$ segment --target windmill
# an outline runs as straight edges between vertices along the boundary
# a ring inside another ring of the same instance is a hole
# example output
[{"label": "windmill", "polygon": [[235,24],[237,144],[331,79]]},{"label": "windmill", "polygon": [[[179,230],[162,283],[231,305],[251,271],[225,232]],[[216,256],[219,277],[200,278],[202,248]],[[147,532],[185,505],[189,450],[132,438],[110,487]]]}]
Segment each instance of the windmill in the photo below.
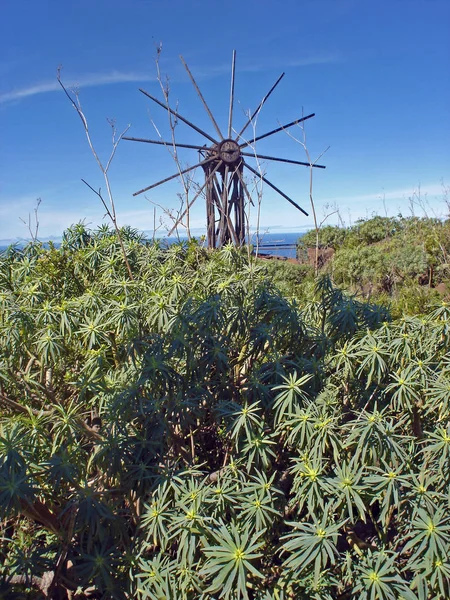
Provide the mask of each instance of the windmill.
[{"label": "windmill", "polygon": [[[246,200],[252,204],[252,198],[244,178],[245,169],[260,179],[307,217],[308,213],[251,165],[247,159],[266,160],[325,169],[325,166],[283,158],[257,154],[255,150],[255,143],[259,141],[314,117],[314,113],[302,117],[261,135],[253,135],[249,141],[242,136],[284,76],[283,72],[238,133],[233,128],[233,116],[236,52],[233,51],[232,59],[228,125],[225,136],[218,125],[184,59],[180,56],[183,65],[212,123],[217,135],[213,136],[201,129],[177,112],[144,90],[140,90],[145,96],[160,106],[208,140],[209,145],[197,145],[174,142],[175,147],[197,150],[201,159],[198,163],[135,192],[133,197],[143,193],[200,167],[204,170],[204,181],[169,233],[170,236],[199,196],[204,193],[206,200],[207,240],[209,248],[221,247],[230,242],[238,246],[245,244],[246,225],[245,220],[245,208]],[[160,145],[167,145],[164,141],[124,136],[124,140]],[[244,151],[250,147],[254,152]]]}]

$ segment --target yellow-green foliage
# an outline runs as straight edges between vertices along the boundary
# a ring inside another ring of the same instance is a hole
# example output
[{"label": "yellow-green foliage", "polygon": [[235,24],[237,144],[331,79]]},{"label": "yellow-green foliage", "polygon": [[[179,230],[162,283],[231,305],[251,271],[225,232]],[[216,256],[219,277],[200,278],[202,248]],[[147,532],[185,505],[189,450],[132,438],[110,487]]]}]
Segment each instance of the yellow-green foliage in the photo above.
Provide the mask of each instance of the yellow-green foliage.
[{"label": "yellow-green foliage", "polygon": [[[38,243],[0,255],[0,596],[39,598],[48,591],[45,581],[54,581],[50,597],[168,599],[372,599],[443,600],[450,597],[450,523],[448,512],[450,481],[450,307],[442,302],[423,316],[392,321],[383,306],[359,302],[333,286],[328,277],[317,280],[307,303],[292,302],[273,285],[266,267],[231,247],[208,253],[194,243],[164,248],[157,244],[145,244],[131,229],[123,232],[125,249],[135,278],[130,280],[116,236],[104,229],[93,233],[78,225],[67,232],[61,250],[42,248]],[[293,287],[304,285],[299,272],[282,266]]]},{"label": "yellow-green foliage", "polygon": [[[357,222],[354,226],[347,228],[327,226],[320,231],[319,242],[320,248],[334,248],[335,254],[323,270],[331,275],[336,284],[364,297],[391,303],[394,314],[399,315],[405,313],[412,314],[426,310],[435,302],[438,296],[434,289],[438,284],[446,284],[450,277],[450,222],[431,218],[403,217],[394,218],[377,216],[373,218]],[[310,231],[298,242],[298,255],[303,255],[307,247],[315,247],[315,231]]]}]

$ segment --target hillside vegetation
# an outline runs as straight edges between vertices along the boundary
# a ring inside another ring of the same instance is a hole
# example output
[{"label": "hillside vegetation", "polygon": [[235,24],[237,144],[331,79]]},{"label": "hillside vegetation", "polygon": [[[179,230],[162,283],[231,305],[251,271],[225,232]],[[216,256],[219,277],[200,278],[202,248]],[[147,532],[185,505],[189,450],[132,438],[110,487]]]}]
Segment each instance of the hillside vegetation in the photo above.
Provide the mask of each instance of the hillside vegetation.
[{"label": "hillside vegetation", "polygon": [[117,237],[105,228],[93,232],[78,224],[66,232],[60,250],[35,243],[0,256],[0,598],[137,598],[141,600],[298,599],[445,599],[450,597],[450,320],[450,306],[441,299],[421,315],[392,320],[386,308],[343,293],[325,276],[302,288],[291,276],[289,295],[274,284],[264,264],[231,247],[209,253],[194,242],[166,247],[146,243],[129,227],[121,232],[133,278],[129,277]]},{"label": "hillside vegetation", "polygon": [[[335,252],[333,258],[320,270],[331,275],[335,283],[363,297],[390,304],[395,315],[412,314],[426,310],[441,296],[450,295],[450,220],[444,221],[432,218],[404,217],[385,217],[377,216],[370,219],[358,221],[354,226],[346,228],[335,226],[326,226],[321,229],[319,235],[320,250],[332,248]],[[299,258],[304,259],[307,248],[316,248],[316,231],[310,231],[299,240],[298,249]]]}]

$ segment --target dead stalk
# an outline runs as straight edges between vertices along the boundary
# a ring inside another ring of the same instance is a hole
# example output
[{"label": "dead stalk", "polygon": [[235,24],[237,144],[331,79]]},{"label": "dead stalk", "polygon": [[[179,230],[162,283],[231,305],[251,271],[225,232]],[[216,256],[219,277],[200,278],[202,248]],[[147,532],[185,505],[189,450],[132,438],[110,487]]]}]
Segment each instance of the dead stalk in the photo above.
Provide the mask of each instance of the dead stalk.
[{"label": "dead stalk", "polygon": [[[154,121],[151,118],[151,122],[160,140],[162,141],[169,152],[177,168],[182,184],[184,197],[179,195],[180,201],[180,207],[178,211],[178,216],[182,215],[180,220],[173,219],[173,212],[168,209],[162,209],[165,214],[169,214],[175,225],[177,236],[179,240],[179,237],[177,228],[180,223],[185,228],[188,240],[191,240],[190,223],[190,212],[189,193],[192,182],[192,175],[185,175],[180,161],[178,155],[176,144],[176,128],[178,121],[173,115],[170,109],[170,89],[168,76],[163,82],[159,63],[162,50],[162,42],[156,47],[156,59],[155,59],[157,78],[162,92],[167,110],[168,121],[171,139],[170,142],[166,142],[161,134]],[[178,106],[176,106],[176,112],[178,112]],[[185,223],[181,220],[185,217]],[[186,208],[183,207],[186,202]],[[151,202],[157,206],[158,204]]]},{"label": "dead stalk", "polygon": [[297,124],[302,132],[302,140],[301,140],[294,136],[286,129],[284,129],[285,133],[296,142],[301,145],[304,150],[309,166],[309,197],[314,223],[316,237],[314,266],[316,278],[319,270],[319,263],[320,229],[327,218],[336,212],[336,211],[328,215],[319,223],[316,212],[316,209],[313,194],[313,169],[323,155],[329,150],[330,146],[320,153],[318,157],[312,162],[307,144],[304,122],[302,122]]},{"label": "dead stalk", "polygon": [[120,245],[124,260],[130,279],[134,279],[118,224],[114,200],[112,190],[110,184],[108,172],[120,141],[130,128],[129,124],[117,138],[117,131],[113,120],[107,119],[112,131],[112,150],[105,167],[103,164],[93,144],[87,120],[83,111],[77,91],[72,91],[72,96],[62,82],[60,75],[60,68],[58,68],[57,75],[57,80],[72,105],[76,111],[82,122],[83,126],[90,149],[103,175],[107,191],[108,202],[102,197],[101,188],[97,191],[83,179],[82,180],[99,198],[103,205],[107,214],[113,225]]},{"label": "dead stalk", "polygon": [[36,203],[34,210],[34,218],[33,220],[34,222],[32,226],[32,220],[31,213],[28,214],[28,222],[24,219],[20,217],[19,218],[27,227],[30,234],[31,240],[33,243],[37,242],[38,238],[39,224],[38,213],[40,205],[42,201],[41,198],[37,198]]}]

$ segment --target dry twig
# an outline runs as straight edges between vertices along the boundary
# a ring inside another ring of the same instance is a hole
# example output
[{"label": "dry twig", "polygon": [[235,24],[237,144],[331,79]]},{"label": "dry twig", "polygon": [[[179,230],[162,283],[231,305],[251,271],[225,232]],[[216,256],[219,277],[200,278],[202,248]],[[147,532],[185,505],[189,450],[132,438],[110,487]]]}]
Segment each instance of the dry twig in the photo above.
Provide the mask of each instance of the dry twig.
[{"label": "dry twig", "polygon": [[89,147],[103,175],[107,191],[108,203],[101,194],[101,188],[97,191],[82,178],[83,183],[97,195],[102,203],[107,215],[113,224],[122,252],[124,260],[130,279],[134,279],[118,224],[114,199],[109,179],[109,169],[120,141],[130,128],[129,124],[118,137],[114,120],[107,119],[112,131],[112,150],[105,166],[103,164],[93,144],[87,120],[82,108],[77,90],[70,93],[61,81],[61,68],[59,67],[57,73],[57,80],[64,92],[80,118],[85,132]]}]

